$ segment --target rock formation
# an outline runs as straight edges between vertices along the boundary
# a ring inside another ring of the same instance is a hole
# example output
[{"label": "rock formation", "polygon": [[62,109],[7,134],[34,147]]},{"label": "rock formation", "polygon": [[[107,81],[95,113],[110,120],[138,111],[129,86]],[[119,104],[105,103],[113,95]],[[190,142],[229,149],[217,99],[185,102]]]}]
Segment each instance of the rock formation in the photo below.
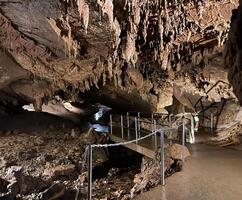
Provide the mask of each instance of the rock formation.
[{"label": "rock formation", "polygon": [[[173,1],[141,0],[124,0],[120,1],[102,0],[49,0],[45,1],[35,0],[26,1],[22,0],[12,1],[4,1],[0,0],[0,46],[3,52],[1,59],[11,58],[15,63],[14,69],[23,70],[12,77],[6,78],[6,73],[1,73],[0,81],[3,94],[10,93],[35,103],[37,109],[47,99],[60,90],[70,94],[72,100],[78,100],[78,94],[97,88],[103,89],[103,93],[111,99],[108,93],[114,90],[108,91],[104,85],[114,88],[119,88],[120,92],[135,94],[143,102],[150,105],[150,110],[156,110],[172,104],[173,84],[179,81],[188,81],[198,91],[206,91],[205,84],[208,89],[214,84],[199,78],[210,64],[217,60],[221,60],[220,54],[226,39],[229,28],[232,10],[238,6],[236,1],[207,0]],[[21,90],[24,86],[22,78],[34,89]],[[40,91],[39,87],[43,88],[43,81],[47,84],[44,91],[38,93],[29,91],[36,90]],[[10,65],[5,63],[1,65],[1,70],[7,71]],[[12,83],[19,85],[17,89],[12,89]]]},{"label": "rock formation", "polygon": [[241,38],[242,32],[240,26],[241,28],[242,23],[242,19],[241,14],[242,16],[242,11],[241,4],[242,6],[242,1],[240,0],[240,5],[237,9],[233,10],[233,14],[231,18],[231,22],[229,36],[227,44],[226,42],[226,47],[224,53],[224,58],[226,67],[229,69],[229,79],[232,84],[234,88],[234,91],[240,102],[242,105],[242,66],[241,68],[242,60],[242,42]]},{"label": "rock formation", "polygon": [[[36,199],[50,199],[62,196],[65,199],[77,199],[79,194],[87,194],[87,174],[84,170],[85,164],[83,156],[85,157],[84,146],[91,143],[107,143],[109,138],[106,134],[98,134],[91,130],[84,134],[76,130],[74,124],[62,118],[69,118],[80,125],[80,116],[91,103],[100,103],[124,111],[165,112],[170,113],[193,112],[199,114],[201,126],[209,127],[211,113],[213,113],[216,128],[221,128],[212,142],[217,145],[224,146],[239,143],[242,127],[242,110],[238,102],[242,103],[242,42],[241,37],[242,17],[242,9],[237,0],[89,0],[0,0],[0,112],[1,116],[0,127],[7,136],[0,140],[2,147],[0,162],[0,171],[3,175],[8,172],[8,177],[0,177],[0,198],[10,199],[20,195]],[[160,180],[160,167],[158,162],[144,159],[136,155],[126,160],[132,160],[132,166],[116,167],[107,162],[112,157],[110,152],[103,149],[93,151],[95,177],[99,168],[107,177],[94,178],[94,196],[99,199],[104,196],[116,199],[127,199],[158,184]],[[180,154],[181,145],[166,145],[165,164],[167,176],[181,168]],[[34,126],[48,130],[39,130],[42,134],[33,135],[16,131],[23,122],[30,128]],[[20,110],[24,107],[37,111],[46,111],[62,117],[50,116],[45,113],[27,112],[11,116],[12,109]],[[153,127],[141,122],[141,128],[151,131]],[[170,139],[171,132],[165,132],[165,137]],[[81,101],[86,108],[76,107]],[[41,116],[44,120],[37,121],[35,116]],[[113,117],[113,124],[120,120]],[[11,131],[7,128],[11,120]],[[117,176],[122,173],[127,175],[123,177]],[[138,164],[141,164],[141,169],[136,169]],[[187,150],[185,158],[190,154]],[[127,156],[121,151],[120,155]],[[89,106],[89,113],[93,112]],[[114,181],[120,185],[113,185]],[[162,117],[157,122],[162,122]]]}]

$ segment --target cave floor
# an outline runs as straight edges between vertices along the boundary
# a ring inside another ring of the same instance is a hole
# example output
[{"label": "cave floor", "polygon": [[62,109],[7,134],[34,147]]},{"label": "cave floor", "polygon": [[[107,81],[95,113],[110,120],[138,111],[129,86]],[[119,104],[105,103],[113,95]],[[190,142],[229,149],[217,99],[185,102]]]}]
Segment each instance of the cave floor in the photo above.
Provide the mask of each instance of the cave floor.
[{"label": "cave floor", "polygon": [[232,149],[222,148],[201,144],[194,144],[189,147],[192,153],[192,155],[187,161],[182,172],[177,173],[166,179],[166,185],[162,188],[159,186],[151,190],[136,197],[136,200],[184,200],[188,199],[193,200],[226,200],[230,199],[237,200],[241,200],[242,196],[242,160],[241,151]]}]

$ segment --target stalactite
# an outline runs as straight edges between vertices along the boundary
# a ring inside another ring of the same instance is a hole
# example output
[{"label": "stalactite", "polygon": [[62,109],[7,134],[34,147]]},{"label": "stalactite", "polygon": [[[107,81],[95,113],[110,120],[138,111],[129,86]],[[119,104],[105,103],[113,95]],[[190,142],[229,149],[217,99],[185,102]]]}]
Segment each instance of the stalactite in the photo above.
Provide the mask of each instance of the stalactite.
[{"label": "stalactite", "polygon": [[[64,48],[65,57],[73,57],[79,60],[87,60],[93,55],[92,46],[94,42],[90,40],[90,35],[83,34],[83,26],[86,32],[91,25],[93,31],[97,26],[100,21],[100,34],[108,44],[107,56],[103,60],[108,63],[104,68],[101,64],[92,70],[96,72],[89,78],[82,83],[83,87],[88,90],[93,86],[106,83],[106,79],[110,79],[114,78],[117,86],[122,87],[123,82],[122,78],[125,73],[125,66],[122,73],[118,70],[125,65],[133,66],[142,72],[148,79],[152,79],[154,73],[162,71],[161,76],[167,72],[172,67],[177,70],[181,67],[184,68],[199,64],[202,56],[199,49],[206,48],[211,44],[206,44],[206,38],[218,39],[218,46],[223,45],[228,27],[228,21],[217,19],[223,15],[215,16],[213,20],[219,23],[210,29],[203,20],[203,16],[207,16],[208,12],[212,4],[207,1],[180,1],[175,0],[171,1],[167,0],[128,0],[118,3],[113,0],[99,0],[95,1],[81,0],[75,0],[73,1],[65,0],[68,12],[58,19],[48,19],[51,26],[56,33],[60,43],[61,52]],[[86,55],[77,55],[81,52],[80,41],[85,41],[87,44],[87,53],[82,53]],[[74,74],[77,72],[81,74],[81,64],[78,66],[66,70]],[[107,17],[101,17],[101,21],[94,15],[99,15],[100,9]],[[121,9],[117,7],[114,12],[114,5],[121,5]],[[79,14],[78,18],[74,15],[78,10]],[[14,49],[15,47],[10,42],[10,48]],[[89,23],[89,15],[93,17]],[[80,18],[82,25],[79,29]],[[120,66],[115,68],[117,62]],[[71,4],[76,1],[76,6]],[[92,7],[96,2],[95,9]],[[110,28],[105,25],[109,24]],[[107,35],[107,39],[103,35]],[[58,78],[55,78],[58,83]],[[209,5],[204,6],[205,3]],[[74,9],[75,12],[71,13]]]},{"label": "stalactite", "polygon": [[69,23],[69,17],[67,14],[66,19],[68,30],[68,34],[66,42],[68,50],[68,56],[70,57],[71,46],[72,44],[71,45],[72,41],[72,38],[71,33],[72,35],[71,28],[71,27]]},{"label": "stalactite", "polygon": [[76,0],[76,4],[78,8],[79,15],[83,23],[84,28],[87,34],[88,23],[89,25],[89,6],[86,2],[85,0]]},{"label": "stalactite", "polygon": [[82,13],[82,17],[84,28],[86,32],[87,35],[87,31],[89,22],[89,7],[87,3],[84,4],[82,10],[83,8]]},{"label": "stalactite", "polygon": [[113,4],[112,0],[106,0],[100,1],[102,0],[97,0],[97,2],[100,6],[103,12],[103,13],[107,14],[109,21],[109,22],[111,25],[112,27],[114,19],[113,16]]}]

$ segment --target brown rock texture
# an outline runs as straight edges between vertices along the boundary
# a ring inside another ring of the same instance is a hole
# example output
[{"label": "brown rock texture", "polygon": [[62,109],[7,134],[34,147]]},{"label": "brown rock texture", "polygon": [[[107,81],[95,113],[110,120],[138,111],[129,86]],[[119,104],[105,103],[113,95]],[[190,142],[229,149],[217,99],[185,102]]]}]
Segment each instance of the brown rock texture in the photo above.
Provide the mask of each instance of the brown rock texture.
[{"label": "brown rock texture", "polygon": [[[159,151],[157,151],[157,161],[148,159],[144,157],[142,161],[141,170],[141,172],[135,175],[133,188],[131,190],[131,199],[134,195],[134,194],[146,191],[150,188],[156,186],[160,183],[161,179],[161,174]],[[184,159],[188,158],[190,156],[190,152],[186,146],[184,147],[178,144],[174,144],[170,145],[166,145],[165,148],[165,161],[164,159],[165,175],[166,177],[177,171],[181,170],[182,166],[181,157],[181,149],[184,148]]]},{"label": "brown rock texture", "polygon": [[[44,1],[36,0],[27,1],[23,0],[11,1],[0,0],[0,46],[13,60],[30,74],[26,79],[34,80],[37,84],[42,81],[47,81],[49,92],[44,94],[47,98],[59,90],[71,93],[77,101],[78,94],[96,88],[102,88],[105,84],[117,88],[126,93],[136,93],[139,98],[147,104],[151,105],[151,109],[158,109],[173,104],[170,92],[174,82],[189,76],[192,82],[197,78],[198,71],[203,69],[222,52],[223,45],[227,37],[232,10],[237,7],[237,2],[231,1],[214,0],[210,1],[204,0],[176,1],[138,0],[123,0],[119,1],[103,0],[48,0]],[[45,98],[33,96],[38,105]],[[163,106],[162,101],[163,97],[167,99]],[[6,81],[4,87],[12,84]],[[198,90],[204,89],[197,85]]]},{"label": "brown rock texture", "polygon": [[242,32],[241,28],[242,24],[242,19],[241,14],[242,16],[242,11],[241,4],[242,6],[242,1],[240,0],[240,5],[237,9],[233,10],[233,14],[231,20],[231,26],[229,34],[228,42],[226,43],[226,47],[224,52],[224,56],[225,64],[229,69],[229,79],[234,88],[234,92],[240,101],[240,104],[242,104],[242,39],[241,41]]}]

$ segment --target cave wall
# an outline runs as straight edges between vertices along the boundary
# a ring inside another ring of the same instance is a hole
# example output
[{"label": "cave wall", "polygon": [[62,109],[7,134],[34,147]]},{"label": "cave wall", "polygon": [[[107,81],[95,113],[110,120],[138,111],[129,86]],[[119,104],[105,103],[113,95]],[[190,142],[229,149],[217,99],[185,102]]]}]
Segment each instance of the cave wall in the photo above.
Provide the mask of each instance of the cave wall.
[{"label": "cave wall", "polygon": [[224,51],[224,58],[226,67],[229,69],[229,79],[234,88],[234,92],[240,101],[241,106],[242,104],[242,38],[242,28],[241,30],[242,24],[242,9],[241,4],[242,6],[242,1],[240,0],[240,5],[237,9],[233,10],[233,15],[231,19],[231,26],[229,34],[229,38]]}]

